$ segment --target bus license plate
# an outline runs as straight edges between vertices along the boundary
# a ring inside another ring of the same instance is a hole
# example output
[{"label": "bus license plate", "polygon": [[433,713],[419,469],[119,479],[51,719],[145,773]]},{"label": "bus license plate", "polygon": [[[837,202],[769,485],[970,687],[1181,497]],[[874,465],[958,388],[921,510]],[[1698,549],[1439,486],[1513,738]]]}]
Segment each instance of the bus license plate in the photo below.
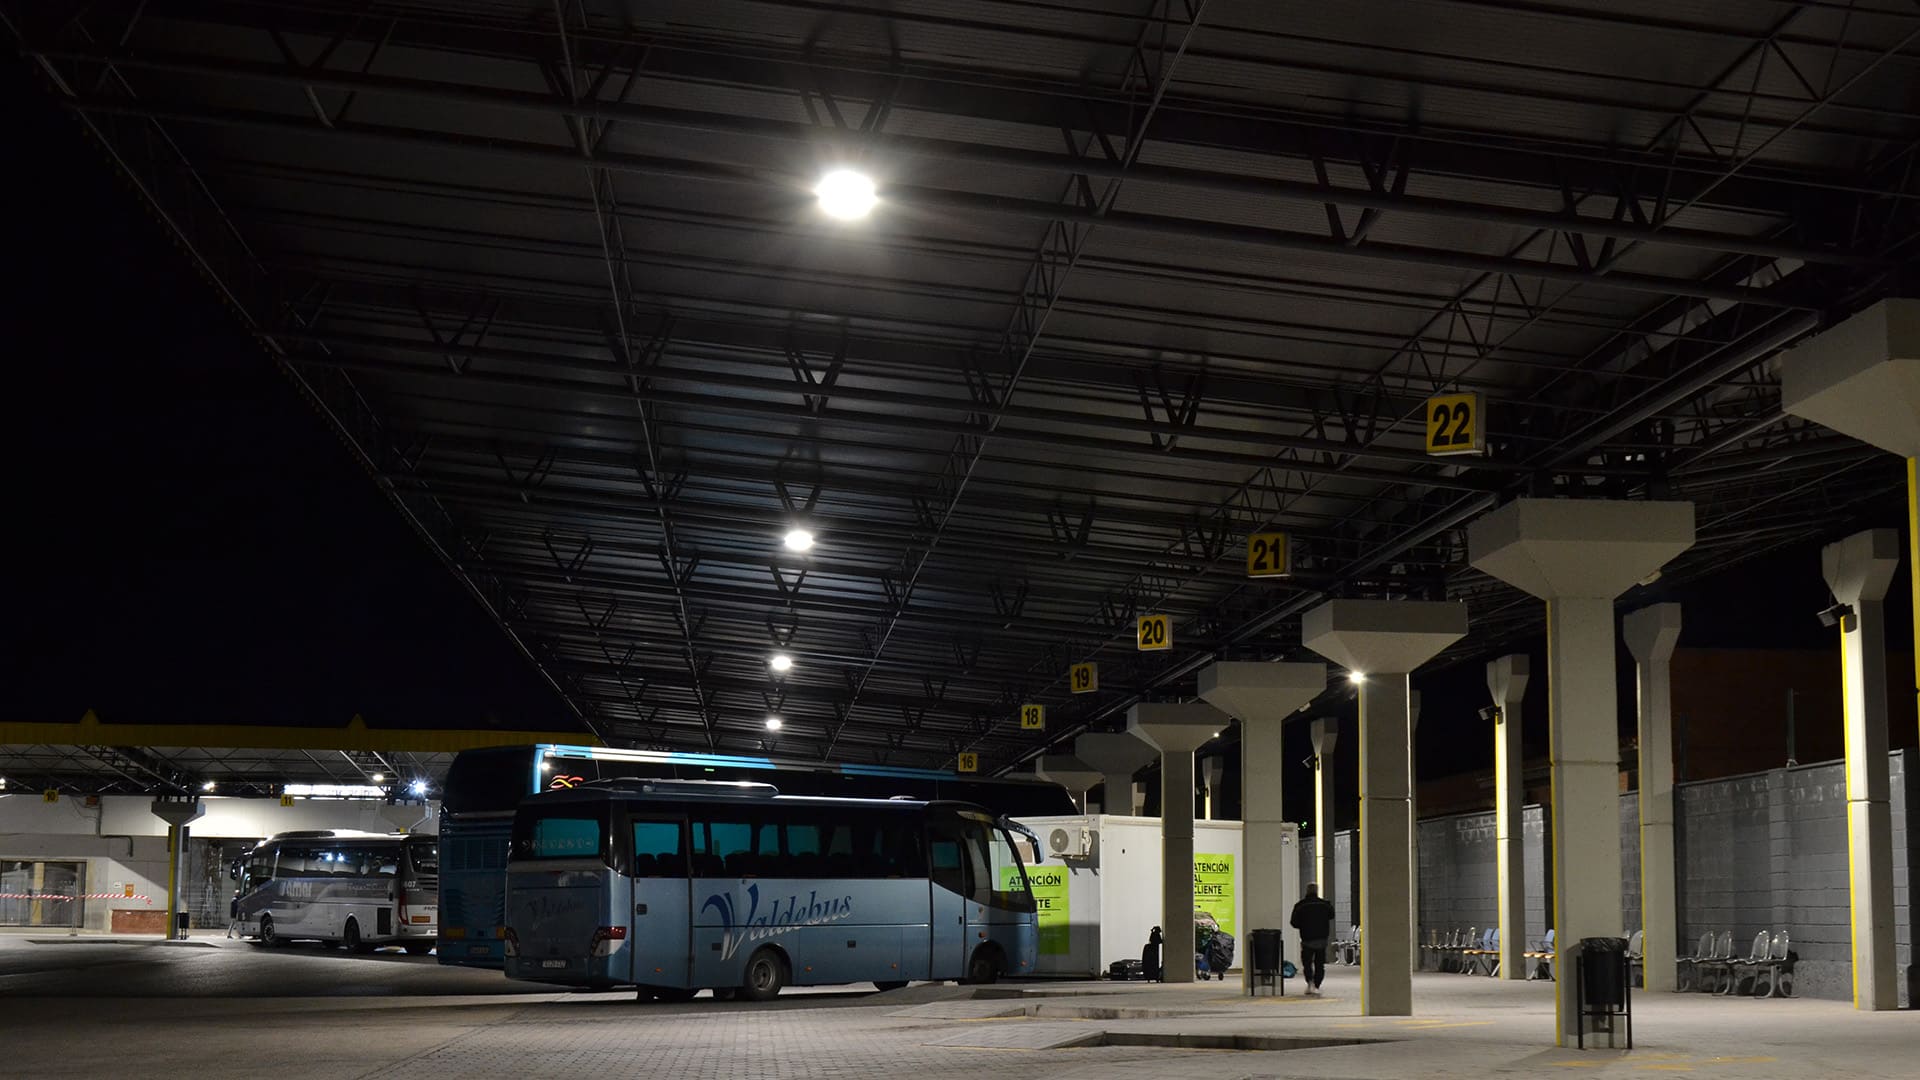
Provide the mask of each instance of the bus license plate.
[{"label": "bus license plate", "polygon": [[541,961],[542,968],[551,969],[564,969],[568,964],[567,960],[550,959]]},{"label": "bus license plate", "polygon": [[469,945],[468,950],[469,956],[486,956],[490,954],[490,947],[485,945]]}]

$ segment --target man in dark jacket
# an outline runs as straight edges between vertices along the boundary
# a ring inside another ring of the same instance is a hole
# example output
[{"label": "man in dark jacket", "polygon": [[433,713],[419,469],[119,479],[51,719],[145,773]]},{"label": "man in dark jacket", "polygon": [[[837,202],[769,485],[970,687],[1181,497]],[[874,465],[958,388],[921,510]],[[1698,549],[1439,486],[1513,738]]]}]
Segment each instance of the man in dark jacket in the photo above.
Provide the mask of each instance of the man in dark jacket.
[{"label": "man in dark jacket", "polygon": [[1300,932],[1303,967],[1302,972],[1309,995],[1316,995],[1324,978],[1326,958],[1335,911],[1331,903],[1318,895],[1317,885],[1309,884],[1305,890],[1305,895],[1293,908],[1289,924]]}]

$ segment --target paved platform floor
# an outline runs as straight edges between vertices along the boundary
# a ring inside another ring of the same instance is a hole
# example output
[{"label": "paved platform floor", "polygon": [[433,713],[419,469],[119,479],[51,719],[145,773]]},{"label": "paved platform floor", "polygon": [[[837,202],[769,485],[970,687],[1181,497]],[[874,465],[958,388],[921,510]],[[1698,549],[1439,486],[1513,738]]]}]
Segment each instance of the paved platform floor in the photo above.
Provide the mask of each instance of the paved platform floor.
[{"label": "paved platform floor", "polygon": [[[1718,999],[1688,995],[1637,996],[1636,1050],[1579,1051],[1551,1047],[1552,985],[1433,974],[1417,977],[1415,1018],[1360,1018],[1355,969],[1334,968],[1324,997],[1243,998],[1232,981],[1182,986],[1079,983],[966,988],[924,985],[884,994],[861,988],[795,993],[766,1005],[703,1000],[680,1006],[635,1003],[630,995],[530,991],[493,973],[441,968],[429,958],[359,957],[319,950],[263,950],[217,939],[189,945],[45,943],[0,935],[0,1073],[10,1077],[405,1077],[413,1080],[570,1075],[681,1078],[936,1077],[940,1080],[1230,1078],[1360,1080],[1696,1074],[1703,1079],[1920,1078],[1920,1014],[1861,1014],[1831,1001]],[[1346,1042],[1295,1049],[1217,1049],[1239,1045]],[[1202,1046],[1142,1045],[1154,1039]]]}]

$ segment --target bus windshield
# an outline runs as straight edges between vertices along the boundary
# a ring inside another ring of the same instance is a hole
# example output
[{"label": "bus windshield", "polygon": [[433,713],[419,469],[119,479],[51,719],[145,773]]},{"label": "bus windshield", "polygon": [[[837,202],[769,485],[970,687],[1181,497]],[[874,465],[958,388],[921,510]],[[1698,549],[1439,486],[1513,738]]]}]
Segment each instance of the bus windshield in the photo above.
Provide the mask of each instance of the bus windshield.
[{"label": "bus windshield", "polygon": [[515,820],[509,857],[518,860],[569,859],[609,859],[609,831],[606,826],[606,803],[576,803],[524,808]]},{"label": "bus windshield", "polygon": [[439,846],[437,841],[413,841],[406,844],[413,875],[430,877],[439,874]]}]

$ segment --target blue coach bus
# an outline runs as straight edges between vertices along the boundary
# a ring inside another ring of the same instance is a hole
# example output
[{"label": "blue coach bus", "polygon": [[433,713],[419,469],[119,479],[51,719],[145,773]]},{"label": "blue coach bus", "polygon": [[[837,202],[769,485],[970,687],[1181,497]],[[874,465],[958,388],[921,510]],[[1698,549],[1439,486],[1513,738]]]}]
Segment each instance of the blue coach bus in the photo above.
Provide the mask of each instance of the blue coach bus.
[{"label": "blue coach bus", "polygon": [[642,751],[555,744],[480,748],[461,752],[450,767],[443,790],[439,890],[439,963],[502,968],[507,852],[514,811],[523,799],[546,790],[563,790],[611,779],[754,781],[775,783],[785,794],[853,798],[909,797],[929,801],[963,801],[1012,818],[1077,814],[1070,797],[1057,785],[1029,779],[997,779],[938,771],[694,753]]},{"label": "blue coach bus", "polygon": [[785,796],[769,784],[628,780],[596,783],[528,798],[515,814],[509,858],[505,937],[506,972],[512,978],[579,986],[636,985],[641,996],[683,1002],[705,987],[724,998],[772,999],[784,986],[872,982],[884,990],[927,979],[987,983],[1033,970],[1037,941],[1035,905],[1022,859],[1008,823],[971,804]]}]

